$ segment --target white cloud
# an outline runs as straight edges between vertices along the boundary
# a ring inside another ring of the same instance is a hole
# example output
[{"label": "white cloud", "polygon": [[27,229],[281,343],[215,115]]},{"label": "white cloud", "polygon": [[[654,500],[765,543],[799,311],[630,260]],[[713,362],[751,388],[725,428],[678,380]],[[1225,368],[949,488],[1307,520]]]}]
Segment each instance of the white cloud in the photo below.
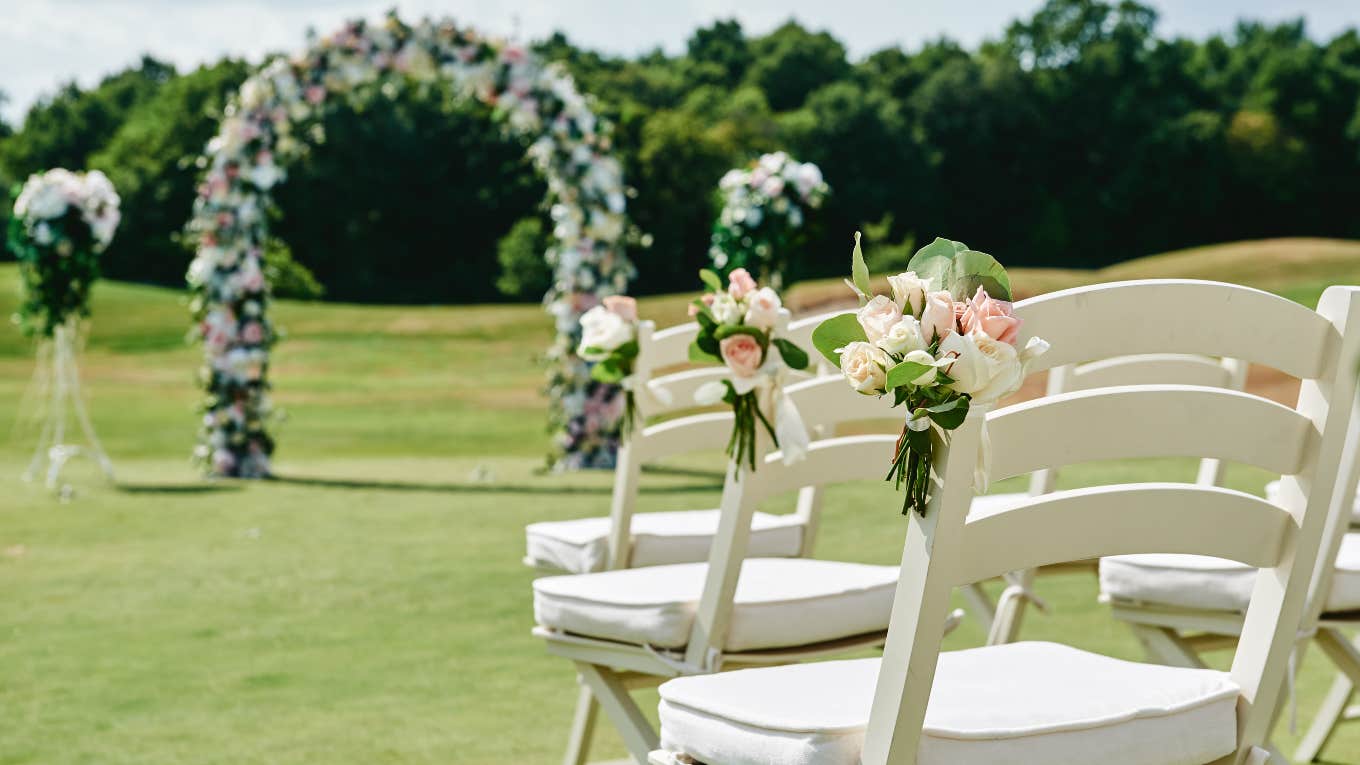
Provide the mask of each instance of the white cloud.
[{"label": "white cloud", "polygon": [[[0,84],[11,100],[2,113],[14,122],[35,98],[74,78],[85,86],[149,53],[186,68],[230,54],[257,60],[266,52],[299,48],[309,27],[324,31],[353,16],[380,17],[394,0],[22,0],[6,8],[0,34]],[[829,30],[845,43],[856,57],[887,45],[913,46],[944,34],[970,45],[998,34],[1011,19],[1031,13],[1041,0],[853,0],[831,3],[820,0],[545,0],[406,0],[397,3],[403,16],[446,15],[490,33],[536,39],[560,28],[579,44],[608,52],[634,53],[658,47],[678,52],[695,26],[735,15],[751,33],[765,32],[793,16],[812,28]],[[1313,34],[1325,37],[1360,21],[1360,5],[1327,0],[1160,0],[1164,33],[1198,36],[1227,29],[1241,16],[1277,20],[1307,15]]]}]

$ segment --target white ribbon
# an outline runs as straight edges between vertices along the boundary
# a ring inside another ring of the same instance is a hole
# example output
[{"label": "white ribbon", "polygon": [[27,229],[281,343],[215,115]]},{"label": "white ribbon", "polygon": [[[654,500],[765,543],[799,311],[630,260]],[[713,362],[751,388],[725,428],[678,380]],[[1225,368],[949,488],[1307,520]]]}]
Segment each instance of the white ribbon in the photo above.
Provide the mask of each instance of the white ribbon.
[{"label": "white ribbon", "polygon": [[670,390],[651,381],[641,384],[636,374],[631,374],[620,380],[619,385],[625,390],[636,393],[640,390],[645,391],[657,403],[663,407],[669,407],[673,404],[674,398]]},{"label": "white ribbon", "polygon": [[698,387],[694,394],[695,402],[703,406],[717,405],[726,393],[726,385],[729,381],[735,393],[739,396],[755,391],[759,400],[769,399],[775,438],[778,442],[784,464],[791,465],[805,458],[809,450],[810,438],[805,422],[791,397],[786,392],[784,377],[788,368],[775,345],[771,344],[765,360],[753,376],[745,377],[732,376],[726,381],[710,381]]},{"label": "white ribbon", "polygon": [[992,465],[992,446],[986,418],[986,414],[992,409],[994,404],[990,402],[983,404],[971,405],[970,415],[973,411],[983,416],[980,426],[980,434],[977,459],[974,469],[973,478],[973,486],[976,494],[985,494],[988,490],[990,483],[990,476]]}]

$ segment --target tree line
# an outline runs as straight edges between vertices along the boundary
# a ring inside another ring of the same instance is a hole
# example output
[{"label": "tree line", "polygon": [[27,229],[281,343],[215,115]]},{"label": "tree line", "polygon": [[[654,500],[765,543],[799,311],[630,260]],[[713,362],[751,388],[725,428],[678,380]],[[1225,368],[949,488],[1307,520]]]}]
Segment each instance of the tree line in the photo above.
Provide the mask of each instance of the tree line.
[{"label": "tree line", "polygon": [[[734,20],[695,29],[683,53],[616,57],[581,48],[559,33],[535,44],[540,55],[563,62],[613,126],[633,195],[628,210],[651,244],[635,250],[639,293],[688,290],[707,257],[717,181],[727,169],[780,148],[821,166],[833,192],[789,260],[792,279],[841,275],[852,230],[865,230],[875,269],[891,268],[919,242],[946,234],[1016,265],[1094,267],[1170,249],[1236,239],[1294,235],[1360,237],[1360,34],[1353,28],[1322,42],[1310,37],[1302,21],[1274,24],[1240,20],[1232,30],[1201,40],[1162,37],[1154,9],[1129,0],[1052,0],[972,50],[942,38],[910,51],[891,46],[855,62],[837,38],[791,21],[765,35],[751,36]],[[488,112],[440,86],[386,89],[325,115],[323,142],[275,194],[270,259],[285,294],[380,302],[457,302],[537,298],[550,278],[541,256],[549,231],[541,180]],[[103,263],[107,276],[180,285],[190,254],[181,236],[200,170],[194,162],[213,133],[225,101],[251,71],[246,62],[227,58],[185,73],[149,56],[91,88],[68,84],[35,104],[17,127],[0,124],[0,186],[52,166],[101,169],[113,179],[124,199],[124,224]]]}]

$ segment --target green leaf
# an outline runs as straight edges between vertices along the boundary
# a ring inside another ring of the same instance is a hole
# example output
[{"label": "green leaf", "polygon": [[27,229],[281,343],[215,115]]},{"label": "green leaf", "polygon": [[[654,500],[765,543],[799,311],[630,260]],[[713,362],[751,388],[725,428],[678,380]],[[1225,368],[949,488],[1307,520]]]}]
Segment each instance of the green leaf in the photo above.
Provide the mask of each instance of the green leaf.
[{"label": "green leaf", "polygon": [[930,365],[918,362],[904,361],[897,364],[887,371],[886,384],[888,388],[896,388],[907,385],[934,367]]},{"label": "green leaf", "polygon": [[697,363],[720,363],[721,359],[716,352],[710,352],[704,349],[704,344],[700,342],[703,340],[712,340],[711,336],[700,335],[690,345],[688,351],[688,357],[689,361]]},{"label": "green leaf", "polygon": [[956,255],[956,297],[962,299],[972,297],[978,287],[982,287],[989,296],[1001,300],[1009,301],[1013,299],[1009,278],[1003,266],[990,255],[979,251],[969,250]]},{"label": "green leaf", "polygon": [[780,354],[784,361],[791,369],[804,370],[808,368],[810,364],[809,356],[805,351],[787,339],[781,338],[775,338],[771,340],[779,350]]},{"label": "green leaf", "polygon": [[594,346],[587,346],[579,349],[578,355],[583,356],[605,356],[608,352],[604,351],[604,349]]},{"label": "green leaf", "polygon": [[717,322],[706,308],[696,313],[695,318],[697,322],[705,332],[712,333],[717,326]]},{"label": "green leaf", "polygon": [[908,428],[906,431],[907,439],[909,448],[919,454],[929,454],[932,446],[930,438],[930,429],[914,430]]},{"label": "green leaf", "polygon": [[618,356],[625,359],[635,358],[639,352],[639,346],[637,340],[631,340],[617,347],[613,353]]},{"label": "green leaf", "polygon": [[857,230],[854,235],[855,243],[852,253],[852,277],[854,286],[861,292],[861,303],[867,300],[867,296],[871,295],[870,288],[870,275],[861,248],[861,233]]},{"label": "green leaf", "polygon": [[861,341],[867,342],[867,337],[855,314],[846,313],[838,315],[823,321],[812,333],[813,344],[820,353],[839,368],[840,362],[839,354],[836,349],[842,348],[852,342]]},{"label": "green leaf", "polygon": [[992,256],[982,252],[969,249],[961,242],[937,238],[932,243],[920,249],[909,262],[908,269],[916,272],[918,277],[930,280],[933,289],[948,289],[956,300],[962,300],[972,296],[981,285],[991,297],[1003,300],[1012,300],[1011,284],[1004,268]]},{"label": "green leaf", "polygon": [[932,421],[946,430],[952,430],[958,428],[966,418],[969,410],[969,399],[963,395],[940,404],[929,407],[925,409]]},{"label": "green leaf", "polygon": [[756,327],[749,325],[737,325],[725,324],[717,327],[713,334],[714,338],[719,341],[738,334],[745,334],[754,337],[764,347],[768,347],[768,338],[765,332]]},{"label": "green leaf", "polygon": [[622,380],[626,376],[625,372],[612,356],[594,365],[591,370],[591,377],[598,381],[606,383],[616,383]]},{"label": "green leaf", "polygon": [[723,289],[721,277],[714,271],[705,268],[700,270],[699,274],[701,281],[713,291],[722,293]]}]

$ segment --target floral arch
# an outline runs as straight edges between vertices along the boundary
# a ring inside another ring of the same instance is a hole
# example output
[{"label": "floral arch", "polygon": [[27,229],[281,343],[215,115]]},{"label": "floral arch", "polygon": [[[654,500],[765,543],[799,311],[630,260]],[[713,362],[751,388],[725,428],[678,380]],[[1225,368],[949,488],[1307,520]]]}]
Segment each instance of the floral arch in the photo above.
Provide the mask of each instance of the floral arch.
[{"label": "floral arch", "polygon": [[548,351],[550,412],[559,467],[611,467],[617,446],[622,399],[617,388],[591,381],[585,362],[575,355],[579,315],[608,295],[624,292],[635,271],[623,247],[631,229],[625,211],[626,192],[620,164],[611,154],[610,125],[599,120],[562,66],[544,62],[521,45],[485,37],[448,21],[423,20],[412,27],[391,13],[382,23],[350,22],[329,36],[311,39],[306,50],[290,58],[276,58],[246,80],[226,108],[222,122],[199,164],[206,170],[187,230],[198,246],[186,278],[194,295],[191,307],[204,348],[202,424],[196,455],[214,475],[237,477],[268,477],[274,442],[270,434],[269,355],[277,334],[268,317],[270,293],[263,257],[271,189],[285,178],[285,167],[306,155],[311,144],[324,140],[319,117],[328,106],[403,78],[452,81],[461,95],[487,104],[504,122],[507,132],[528,142],[527,154],[546,180],[554,240],[545,255],[556,277],[543,302],[556,323],[556,340]]}]

